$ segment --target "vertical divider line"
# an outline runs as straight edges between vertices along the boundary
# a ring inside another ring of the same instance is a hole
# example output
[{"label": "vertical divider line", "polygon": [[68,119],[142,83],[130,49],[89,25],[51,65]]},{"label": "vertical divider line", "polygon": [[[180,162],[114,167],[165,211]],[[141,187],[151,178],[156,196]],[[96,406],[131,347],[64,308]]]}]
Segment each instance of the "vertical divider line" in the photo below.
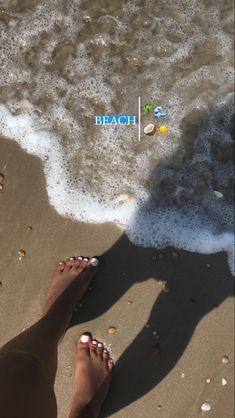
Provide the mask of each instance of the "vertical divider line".
[{"label": "vertical divider line", "polygon": [[141,137],[141,99],[142,98],[138,97],[138,137],[140,143]]}]

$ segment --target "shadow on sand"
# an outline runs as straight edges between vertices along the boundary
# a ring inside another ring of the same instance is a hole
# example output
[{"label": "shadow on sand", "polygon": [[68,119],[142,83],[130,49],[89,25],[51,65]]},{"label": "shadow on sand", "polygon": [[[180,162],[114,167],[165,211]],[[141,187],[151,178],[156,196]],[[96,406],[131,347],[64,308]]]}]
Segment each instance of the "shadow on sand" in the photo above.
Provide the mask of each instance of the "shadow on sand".
[{"label": "shadow on sand", "polygon": [[[145,281],[150,278],[161,279],[169,284],[169,292],[162,291],[157,298],[149,317],[148,322],[152,327],[140,329],[139,334],[118,360],[115,369],[115,376],[110,394],[103,410],[102,417],[107,417],[143,396],[157,385],[174,367],[184,352],[198,323],[206,314],[220,305],[225,299],[234,294],[234,280],[228,268],[227,257],[225,253],[206,255],[184,251],[178,251],[178,257],[172,257],[172,247],[164,250],[165,257],[154,260],[152,256],[157,250],[141,248],[132,244],[124,234],[115,245],[102,256],[102,268],[94,283],[93,290],[86,299],[86,309],[80,311],[74,317],[71,325],[89,321],[99,316],[112,307],[135,283]],[[202,164],[196,165],[192,163],[196,141],[199,132],[205,120],[205,115],[201,113],[195,113],[183,121],[182,130],[182,147],[174,157],[173,161],[167,161],[165,166],[160,166],[152,173],[162,179],[164,170],[169,177],[169,167],[172,168],[172,182],[160,183],[157,193],[162,193],[165,197],[165,202],[170,206],[181,202],[181,208],[187,199],[195,200],[199,199],[204,187],[208,188],[208,180],[216,188],[216,174],[213,181],[213,168],[208,161]],[[183,182],[187,193],[187,179],[182,177],[182,167],[187,163],[189,172],[197,172],[201,182],[195,184],[196,193],[188,195],[184,193],[180,202],[170,201],[175,183]],[[222,164],[232,164],[233,142],[221,147],[219,143],[211,141],[211,147],[214,158]],[[220,112],[219,124],[224,131],[231,133],[232,122],[226,122],[227,108]],[[157,329],[160,335],[159,344],[159,351],[151,349],[157,343],[151,329]],[[227,203],[232,203],[232,186],[226,197]],[[211,268],[206,267],[207,262],[211,264]],[[142,304],[141,296],[137,303]],[[136,222],[139,222],[137,213]],[[152,196],[155,191],[150,191]],[[126,272],[124,277],[121,272]]]},{"label": "shadow on sand", "polygon": [[[157,385],[171,370],[176,364],[184,352],[199,321],[209,312],[217,307],[228,297],[234,294],[234,280],[229,271],[227,263],[227,256],[223,253],[208,256],[182,251],[178,252],[178,258],[172,258],[172,249],[168,248],[164,250],[165,257],[156,262],[152,258],[154,250],[137,247],[130,243],[124,235],[111,249],[102,256],[102,270],[94,280],[93,291],[86,297],[86,308],[73,317],[73,325],[92,320],[107,310],[121,298],[135,283],[151,278],[160,278],[168,282],[170,291],[160,293],[151,311],[148,322],[151,326],[150,329],[144,328],[140,330],[139,334],[118,360],[115,367],[115,375],[110,394],[103,410],[102,417],[107,417],[143,396]],[[157,329],[160,335],[159,343],[160,352],[155,351],[151,348],[156,344],[156,339],[152,334],[152,329]],[[211,269],[205,266],[210,261]],[[134,302],[142,304],[141,296],[140,300]],[[119,272],[126,272],[125,277]]]}]

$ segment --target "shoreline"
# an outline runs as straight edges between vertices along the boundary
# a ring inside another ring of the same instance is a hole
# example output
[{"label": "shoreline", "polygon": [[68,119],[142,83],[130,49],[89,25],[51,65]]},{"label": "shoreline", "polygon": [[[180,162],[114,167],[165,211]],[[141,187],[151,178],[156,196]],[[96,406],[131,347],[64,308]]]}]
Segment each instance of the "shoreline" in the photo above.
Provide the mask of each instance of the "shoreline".
[{"label": "shoreline", "polygon": [[[60,359],[56,387],[58,400],[59,418],[66,418],[72,388],[75,342],[81,332],[88,328],[109,345],[116,361],[116,375],[114,385],[102,415],[120,418],[136,417],[143,418],[147,408],[149,417],[162,416],[166,418],[201,417],[201,403],[208,401],[212,406],[211,417],[216,418],[232,418],[233,405],[233,327],[233,303],[234,279],[230,274],[224,253],[205,255],[169,248],[160,251],[138,247],[131,243],[118,227],[111,223],[92,225],[69,220],[61,216],[49,205],[41,162],[37,157],[27,154],[13,141],[0,138],[1,157],[0,170],[5,176],[3,189],[0,196],[1,263],[0,314],[1,323],[0,332],[2,344],[38,319],[54,265],[59,261],[72,255],[102,255],[102,269],[90,291],[84,299],[83,306],[75,315],[74,326],[70,328],[60,348]],[[108,335],[107,328],[112,325],[117,326],[117,332],[112,336]],[[227,354],[230,360],[228,365],[222,364],[221,357]],[[19,261],[18,249],[25,249],[26,255]],[[228,383],[224,388],[220,382],[223,377],[227,377]],[[211,377],[211,383],[204,382],[207,377]],[[160,338],[156,339],[155,332],[159,332]]]}]

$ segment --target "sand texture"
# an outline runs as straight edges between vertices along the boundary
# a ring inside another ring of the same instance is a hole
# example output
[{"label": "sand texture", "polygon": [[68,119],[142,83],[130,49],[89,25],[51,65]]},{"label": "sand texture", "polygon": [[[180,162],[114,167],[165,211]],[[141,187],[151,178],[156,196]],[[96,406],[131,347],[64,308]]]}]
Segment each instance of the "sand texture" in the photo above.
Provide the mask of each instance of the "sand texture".
[{"label": "sand texture", "polygon": [[[75,356],[75,342],[81,332],[89,330],[109,346],[116,363],[112,388],[101,417],[130,418],[194,418],[206,416],[216,418],[233,418],[233,315],[234,309],[233,300],[234,280],[229,271],[225,254],[221,253],[208,256],[170,249],[160,251],[135,247],[114,224],[93,225],[69,221],[59,215],[49,204],[41,161],[37,158],[26,154],[15,142],[0,138],[0,173],[4,174],[3,188],[0,192],[0,248],[1,260],[0,313],[0,345],[40,318],[41,309],[50,281],[51,271],[56,263],[73,255],[102,255],[101,269],[74,318],[73,323],[59,349],[59,365],[56,383],[59,418],[67,418],[72,387]],[[201,405],[207,401],[211,406],[211,412],[201,413]],[[114,326],[117,331],[110,336],[107,332],[108,326]],[[27,254],[19,260],[18,252],[21,248]],[[229,364],[221,363],[224,355],[228,356]],[[221,378],[226,378],[227,384],[223,387]]]}]

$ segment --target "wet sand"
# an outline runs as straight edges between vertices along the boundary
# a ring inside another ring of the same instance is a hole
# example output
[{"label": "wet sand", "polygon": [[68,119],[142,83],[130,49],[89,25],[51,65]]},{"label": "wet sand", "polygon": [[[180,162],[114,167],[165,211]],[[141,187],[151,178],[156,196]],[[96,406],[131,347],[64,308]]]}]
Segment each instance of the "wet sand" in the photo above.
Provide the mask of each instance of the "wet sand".
[{"label": "wet sand", "polygon": [[[92,225],[69,221],[57,214],[48,202],[41,160],[23,152],[15,142],[0,138],[0,173],[4,174],[3,188],[0,192],[0,229],[1,233],[0,248],[1,260],[0,313],[0,341],[1,345],[38,319],[50,280],[51,271],[56,263],[72,255],[103,255],[101,269],[95,281],[75,315],[73,323],[59,349],[59,364],[56,386],[59,418],[67,418],[72,387],[75,355],[75,341],[82,331],[89,330],[108,345],[116,362],[113,386],[101,417],[134,418],[194,418],[204,416],[216,418],[233,418],[233,398],[233,316],[234,308],[233,301],[234,279],[229,272],[225,254],[203,255],[179,251],[175,257],[171,248],[160,251],[135,247],[114,224]],[[212,411],[203,414],[200,409],[204,401],[212,406]],[[109,326],[116,326],[116,332],[110,336],[107,332]],[[18,249],[26,250],[26,256],[19,260]],[[228,356],[229,364],[221,363],[224,355]],[[222,386],[222,378],[227,378],[227,384]],[[205,379],[211,379],[209,384]]]}]

